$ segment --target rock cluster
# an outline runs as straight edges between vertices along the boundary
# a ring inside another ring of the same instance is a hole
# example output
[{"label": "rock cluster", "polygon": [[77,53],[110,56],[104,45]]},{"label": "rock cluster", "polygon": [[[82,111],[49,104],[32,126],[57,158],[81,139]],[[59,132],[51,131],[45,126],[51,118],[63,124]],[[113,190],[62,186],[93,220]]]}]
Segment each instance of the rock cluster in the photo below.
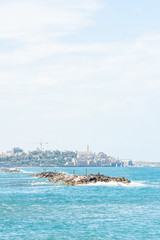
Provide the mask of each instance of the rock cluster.
[{"label": "rock cluster", "polygon": [[119,182],[123,183],[128,184],[131,182],[130,180],[126,179],[123,177],[111,177],[98,174],[82,175],[72,175],[64,173],[48,172],[43,172],[41,173],[30,175],[33,176],[41,178],[47,178],[47,181],[52,181],[56,183],[61,182],[66,184],[70,186],[73,185],[84,184],[100,182],[108,182],[112,181]]},{"label": "rock cluster", "polygon": [[13,173],[22,173],[23,171],[15,169],[2,169],[4,168],[0,169],[0,172]]}]

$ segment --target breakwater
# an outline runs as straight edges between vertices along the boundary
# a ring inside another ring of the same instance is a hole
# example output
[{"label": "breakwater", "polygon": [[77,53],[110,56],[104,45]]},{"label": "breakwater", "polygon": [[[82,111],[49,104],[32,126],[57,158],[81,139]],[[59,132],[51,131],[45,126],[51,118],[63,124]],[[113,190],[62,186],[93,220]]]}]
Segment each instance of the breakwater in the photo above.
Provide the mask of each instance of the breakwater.
[{"label": "breakwater", "polygon": [[47,181],[51,181],[57,183],[59,182],[67,184],[69,186],[81,184],[86,184],[100,182],[108,182],[112,181],[126,183],[124,184],[129,184],[131,181],[123,177],[111,177],[98,174],[82,175],[73,175],[64,173],[50,172],[44,172],[40,173],[29,175],[33,177],[43,178],[47,178]]}]

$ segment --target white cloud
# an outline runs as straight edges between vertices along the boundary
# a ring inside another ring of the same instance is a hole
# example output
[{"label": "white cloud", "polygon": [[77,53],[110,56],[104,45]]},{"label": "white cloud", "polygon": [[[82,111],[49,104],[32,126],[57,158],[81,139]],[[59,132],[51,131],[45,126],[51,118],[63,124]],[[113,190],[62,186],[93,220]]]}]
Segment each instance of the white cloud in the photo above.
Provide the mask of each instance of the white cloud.
[{"label": "white cloud", "polygon": [[35,0],[29,1],[22,0],[22,1],[6,1],[2,0],[0,4],[0,38],[18,39],[27,42],[34,42],[47,40],[51,40],[58,36],[61,36],[62,34],[66,34],[71,31],[75,31],[80,28],[89,25],[94,24],[90,17],[92,13],[100,7],[99,1],[95,0],[79,1],[75,2],[74,0],[62,1],[52,1],[48,0],[44,1],[40,0],[40,1]]},{"label": "white cloud", "polygon": [[8,67],[6,73],[3,70],[3,76],[0,76],[1,82],[5,81],[7,86],[9,80],[12,85],[18,84],[20,86],[31,84],[36,87],[49,86],[61,86],[66,84],[71,87],[78,88],[83,86],[85,88],[106,88],[106,90],[110,90],[114,88],[115,84],[121,89],[142,88],[158,88],[160,84],[159,78],[160,72],[159,66],[160,54],[160,39],[159,34],[154,34],[154,36],[145,36],[138,38],[131,42],[124,41],[115,43],[96,43],[90,44],[58,43],[57,41],[49,44],[30,44],[21,49],[8,53],[3,53],[0,57],[1,66]]}]

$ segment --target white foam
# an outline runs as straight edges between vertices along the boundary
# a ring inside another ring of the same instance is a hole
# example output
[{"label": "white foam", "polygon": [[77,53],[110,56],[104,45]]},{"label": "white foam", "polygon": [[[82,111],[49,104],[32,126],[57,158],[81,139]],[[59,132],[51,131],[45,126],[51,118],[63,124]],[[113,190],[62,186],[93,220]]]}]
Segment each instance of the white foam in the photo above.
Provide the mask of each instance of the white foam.
[{"label": "white foam", "polygon": [[31,185],[47,185],[49,183],[45,182],[32,182]]},{"label": "white foam", "polygon": [[114,187],[146,187],[147,185],[143,183],[136,181],[138,182],[134,181],[131,181],[131,183],[126,183],[111,181],[109,182],[104,182],[90,183],[86,185],[91,186],[99,186]]},{"label": "white foam", "polygon": [[35,173],[32,171],[30,171],[20,170],[24,173]]},{"label": "white foam", "polygon": [[17,168],[10,168],[10,170],[18,170],[22,172],[20,173],[35,173],[32,171],[27,171]]}]

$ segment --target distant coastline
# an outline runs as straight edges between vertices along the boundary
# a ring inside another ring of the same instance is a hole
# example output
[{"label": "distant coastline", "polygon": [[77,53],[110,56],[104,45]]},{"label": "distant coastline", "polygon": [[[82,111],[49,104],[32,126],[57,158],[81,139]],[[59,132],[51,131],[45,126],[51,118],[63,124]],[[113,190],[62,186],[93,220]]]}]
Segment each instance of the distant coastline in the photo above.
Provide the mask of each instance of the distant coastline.
[{"label": "distant coastline", "polygon": [[133,167],[160,167],[160,162],[133,162]]},{"label": "distant coastline", "polygon": [[103,152],[99,152],[98,154],[94,153],[89,150],[89,147],[87,147],[87,151],[67,151],[53,150],[55,151],[39,149],[32,151],[24,152],[21,148],[17,147],[16,147],[11,150],[12,151],[8,151],[5,153],[1,153],[0,156],[0,167],[25,167],[29,166],[34,167],[128,167],[133,165],[132,160],[128,159],[121,159],[110,156]]},{"label": "distant coastline", "polygon": [[20,147],[16,147],[11,150],[4,153],[0,153],[0,167],[4,167],[8,168],[15,167],[160,167],[160,163],[156,162],[134,162],[130,159],[123,159],[117,158],[110,156],[103,152],[99,152],[98,154],[91,152],[88,146],[87,151],[67,151],[53,150],[55,151],[39,149],[32,151],[24,152]]}]

